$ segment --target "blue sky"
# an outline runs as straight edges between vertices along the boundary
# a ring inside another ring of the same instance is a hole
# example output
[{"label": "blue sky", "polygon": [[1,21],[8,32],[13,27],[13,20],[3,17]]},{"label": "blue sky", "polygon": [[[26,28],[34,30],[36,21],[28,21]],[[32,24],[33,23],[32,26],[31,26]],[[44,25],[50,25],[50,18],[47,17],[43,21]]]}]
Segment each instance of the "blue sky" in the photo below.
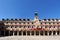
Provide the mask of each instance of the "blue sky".
[{"label": "blue sky", "polygon": [[34,17],[34,11],[37,11],[38,13],[39,19],[50,18],[59,18],[60,20],[60,0],[0,0],[0,19],[5,18],[6,19],[7,18],[11,19],[9,18],[22,18],[23,20],[23,18],[27,19],[28,18],[33,19]]}]

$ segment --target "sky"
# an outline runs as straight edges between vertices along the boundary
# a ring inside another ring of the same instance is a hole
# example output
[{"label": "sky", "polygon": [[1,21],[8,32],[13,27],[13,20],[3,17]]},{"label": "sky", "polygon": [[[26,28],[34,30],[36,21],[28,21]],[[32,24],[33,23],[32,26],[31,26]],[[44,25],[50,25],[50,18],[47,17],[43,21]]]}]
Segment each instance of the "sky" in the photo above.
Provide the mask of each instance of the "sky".
[{"label": "sky", "polygon": [[43,19],[47,18],[45,19],[51,18],[55,18],[53,19],[57,18],[60,19],[60,0],[0,0],[0,19],[5,18],[6,19],[7,18],[11,19],[12,17],[14,19],[15,18],[19,19],[20,18],[24,19],[22,18],[28,19],[26,18],[33,19],[34,19],[34,12],[37,11],[38,13],[38,14],[39,19]]}]

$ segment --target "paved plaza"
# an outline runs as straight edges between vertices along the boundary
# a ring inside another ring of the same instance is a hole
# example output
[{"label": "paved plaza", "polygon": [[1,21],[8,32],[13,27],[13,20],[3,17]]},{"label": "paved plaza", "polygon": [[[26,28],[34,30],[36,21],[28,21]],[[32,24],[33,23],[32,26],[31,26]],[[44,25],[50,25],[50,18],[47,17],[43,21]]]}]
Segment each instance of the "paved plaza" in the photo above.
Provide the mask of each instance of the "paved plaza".
[{"label": "paved plaza", "polygon": [[60,40],[60,36],[9,36],[7,37],[0,37],[0,40]]}]

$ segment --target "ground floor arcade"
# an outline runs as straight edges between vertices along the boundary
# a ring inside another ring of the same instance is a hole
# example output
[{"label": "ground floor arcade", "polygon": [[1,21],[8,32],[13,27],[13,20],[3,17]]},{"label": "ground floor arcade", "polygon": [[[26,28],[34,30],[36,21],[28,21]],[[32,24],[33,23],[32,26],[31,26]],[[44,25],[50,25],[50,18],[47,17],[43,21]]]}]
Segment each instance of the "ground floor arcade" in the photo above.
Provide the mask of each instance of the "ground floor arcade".
[{"label": "ground floor arcade", "polygon": [[18,36],[42,36],[47,35],[45,36],[56,35],[60,35],[60,31],[0,31],[0,36],[15,36],[13,35]]}]

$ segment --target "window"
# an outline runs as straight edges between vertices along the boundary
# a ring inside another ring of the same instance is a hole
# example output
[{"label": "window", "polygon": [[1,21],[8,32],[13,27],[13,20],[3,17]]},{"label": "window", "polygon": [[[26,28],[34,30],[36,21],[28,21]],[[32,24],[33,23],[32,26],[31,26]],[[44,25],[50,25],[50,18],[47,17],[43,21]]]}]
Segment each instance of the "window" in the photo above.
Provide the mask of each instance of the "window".
[{"label": "window", "polygon": [[26,27],[25,25],[24,28]]},{"label": "window", "polygon": [[51,27],[52,26],[48,27],[51,28]]},{"label": "window", "polygon": [[22,19],[18,19],[21,21],[22,21]]},{"label": "window", "polygon": [[53,19],[52,19],[53,21],[55,20]]},{"label": "window", "polygon": [[4,21],[6,19],[3,18],[2,20]]},{"label": "window", "polygon": [[58,22],[57,24],[59,24]]},{"label": "window", "polygon": [[28,23],[29,25],[29,22]]},{"label": "window", "polygon": [[14,23],[17,24],[17,22]]},{"label": "window", "polygon": [[32,28],[34,27],[33,25]]},{"label": "window", "polygon": [[18,27],[21,28],[21,27],[22,26]]},{"label": "window", "polygon": [[16,25],[15,28],[17,28]]},{"label": "window", "polygon": [[10,19],[5,19],[8,21]]},{"label": "window", "polygon": [[11,28],[13,27],[12,25]]},{"label": "window", "polygon": [[12,18],[11,20],[13,20]]},{"label": "window", "polygon": [[25,24],[25,22],[22,23]]},{"label": "window", "polygon": [[55,19],[58,21],[60,19]]},{"label": "window", "polygon": [[29,25],[28,28],[30,27]]},{"label": "window", "polygon": [[51,24],[50,21],[49,24]]},{"label": "window", "polygon": [[39,21],[41,21],[40,19]]},{"label": "window", "polygon": [[19,19],[14,19],[17,21]]},{"label": "window", "polygon": [[45,21],[46,21],[46,19],[42,19]]},{"label": "window", "polygon": [[33,22],[32,23],[33,25]]},{"label": "window", "polygon": [[46,25],[46,22],[45,23]]},{"label": "window", "polygon": [[55,26],[54,27],[55,29]]},{"label": "window", "polygon": [[42,24],[42,23],[41,22],[41,24]]},{"label": "window", "polygon": [[47,26],[44,27],[47,28]]},{"label": "window", "polygon": [[8,22],[5,23],[8,24]]},{"label": "window", "polygon": [[47,20],[50,21],[50,19]]},{"label": "window", "polygon": [[30,21],[30,19],[26,19],[29,21]]},{"label": "window", "polygon": [[18,23],[21,24],[21,22]]},{"label": "window", "polygon": [[11,23],[12,25],[12,22]]},{"label": "window", "polygon": [[54,21],[53,24],[55,24]]},{"label": "window", "polygon": [[26,19],[23,19],[23,21],[26,21]]}]

